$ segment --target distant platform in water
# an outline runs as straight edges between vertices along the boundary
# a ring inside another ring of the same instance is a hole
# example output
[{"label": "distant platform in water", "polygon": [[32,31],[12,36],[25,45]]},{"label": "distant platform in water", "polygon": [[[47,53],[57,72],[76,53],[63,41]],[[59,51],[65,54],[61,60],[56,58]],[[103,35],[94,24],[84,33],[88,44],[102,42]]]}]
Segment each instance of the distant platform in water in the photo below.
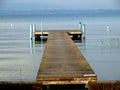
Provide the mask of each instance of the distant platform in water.
[{"label": "distant platform in water", "polygon": [[40,40],[46,41],[48,38],[49,33],[52,32],[65,32],[72,38],[70,39],[77,40],[82,40],[82,31],[78,30],[45,30],[41,32],[42,31],[38,30],[35,32],[35,40],[38,41],[42,41]]},{"label": "distant platform in water", "polygon": [[36,36],[41,36],[41,33],[44,36],[48,35],[45,48],[42,59],[38,72],[36,79],[37,81],[42,83],[42,85],[56,85],[73,84],[88,84],[89,81],[96,81],[97,79],[97,77],[95,73],[89,64],[75,44],[70,37],[70,35],[73,35],[72,38],[76,39],[80,38],[81,39],[82,32],[78,31],[69,31],[63,30],[65,31],[56,30],[58,31],[49,31],[39,32],[35,32]]}]

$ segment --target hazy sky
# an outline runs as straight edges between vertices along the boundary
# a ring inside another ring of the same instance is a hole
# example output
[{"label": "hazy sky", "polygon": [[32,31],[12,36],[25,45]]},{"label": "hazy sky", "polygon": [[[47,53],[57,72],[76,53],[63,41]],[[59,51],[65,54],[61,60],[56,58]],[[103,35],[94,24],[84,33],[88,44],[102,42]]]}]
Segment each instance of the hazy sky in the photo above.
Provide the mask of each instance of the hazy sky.
[{"label": "hazy sky", "polygon": [[34,10],[49,9],[71,9],[69,10],[74,9],[78,9],[76,10],[85,9],[120,9],[119,5],[120,1],[120,0],[0,0],[0,8],[4,10],[4,9],[9,10]]}]

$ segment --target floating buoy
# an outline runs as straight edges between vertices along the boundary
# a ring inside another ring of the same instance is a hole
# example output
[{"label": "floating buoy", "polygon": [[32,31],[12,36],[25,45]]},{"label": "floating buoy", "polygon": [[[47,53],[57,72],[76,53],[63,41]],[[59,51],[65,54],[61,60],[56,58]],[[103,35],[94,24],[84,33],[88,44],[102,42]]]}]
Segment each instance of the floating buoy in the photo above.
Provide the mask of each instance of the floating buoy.
[{"label": "floating buoy", "polygon": [[12,22],[11,24],[11,28],[13,26]]},{"label": "floating buoy", "polygon": [[110,26],[108,26],[106,27],[107,31],[110,31]]}]

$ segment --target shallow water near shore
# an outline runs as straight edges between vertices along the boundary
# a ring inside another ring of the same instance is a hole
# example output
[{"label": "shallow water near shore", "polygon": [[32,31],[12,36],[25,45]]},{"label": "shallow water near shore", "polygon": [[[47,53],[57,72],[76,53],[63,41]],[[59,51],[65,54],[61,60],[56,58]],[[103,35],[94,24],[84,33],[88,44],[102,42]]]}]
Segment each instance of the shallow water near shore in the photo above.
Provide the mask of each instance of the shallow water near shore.
[{"label": "shallow water near shore", "polygon": [[[45,44],[41,44],[35,43],[36,42],[30,40],[29,35],[29,26],[32,24],[36,24],[37,31],[41,29],[40,25],[42,20],[43,26],[43,30],[66,30],[64,29],[70,30],[74,30],[79,29],[79,25],[78,27],[79,22],[86,24],[86,39],[81,42],[76,44],[93,69],[97,75],[98,76],[98,80],[120,80],[120,71],[118,70],[120,67],[120,37],[120,30],[119,32],[120,24],[120,16],[118,15],[119,16],[112,14],[113,15],[108,15],[107,13],[103,15],[97,15],[97,14],[92,16],[88,13],[87,15],[83,15],[79,13],[75,13],[75,14],[72,12],[68,14],[64,13],[60,14],[51,14],[43,15],[39,14],[31,15],[0,15],[0,81],[35,81],[38,69],[39,68]],[[107,30],[107,26],[110,26],[109,30]]]}]

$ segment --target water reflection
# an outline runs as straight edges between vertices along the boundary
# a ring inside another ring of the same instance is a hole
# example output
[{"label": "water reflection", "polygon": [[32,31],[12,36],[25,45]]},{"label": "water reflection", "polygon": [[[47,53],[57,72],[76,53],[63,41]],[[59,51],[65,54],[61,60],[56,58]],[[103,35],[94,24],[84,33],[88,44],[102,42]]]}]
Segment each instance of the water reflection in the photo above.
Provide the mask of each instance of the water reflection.
[{"label": "water reflection", "polygon": [[84,39],[81,40],[83,41],[79,40],[74,40],[74,41],[78,47],[79,48],[82,50],[82,49],[85,50],[86,50],[86,40]]},{"label": "water reflection", "polygon": [[31,54],[35,53],[36,50],[39,46],[41,49],[42,50],[39,50],[43,52],[45,43],[46,43],[46,40],[36,40],[34,34],[33,37],[30,38],[30,52]]},{"label": "water reflection", "polygon": [[35,51],[35,39],[34,36],[31,40],[30,38],[30,52],[32,55]]},{"label": "water reflection", "polygon": [[102,40],[100,41],[100,45],[104,48],[110,48],[110,49],[114,48],[115,49],[116,48],[117,50],[120,46],[120,39],[118,38],[112,38],[108,40]]}]

